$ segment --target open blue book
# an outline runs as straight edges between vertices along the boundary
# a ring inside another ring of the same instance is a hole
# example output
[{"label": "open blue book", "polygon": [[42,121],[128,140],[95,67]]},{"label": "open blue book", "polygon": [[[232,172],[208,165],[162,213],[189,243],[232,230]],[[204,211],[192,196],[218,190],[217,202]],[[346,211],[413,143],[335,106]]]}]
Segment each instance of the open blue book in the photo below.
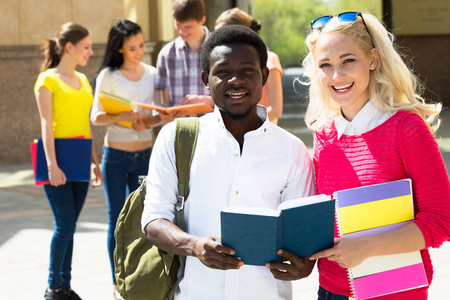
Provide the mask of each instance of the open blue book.
[{"label": "open blue book", "polygon": [[248,265],[264,265],[269,262],[280,261],[284,259],[276,254],[278,249],[284,249],[292,252],[300,257],[308,257],[317,252],[332,247],[334,242],[335,206],[335,202],[330,196],[322,195],[289,200],[282,203],[277,210],[258,207],[226,207],[221,212],[221,232],[222,244],[233,248],[236,252],[235,256],[240,258]]}]

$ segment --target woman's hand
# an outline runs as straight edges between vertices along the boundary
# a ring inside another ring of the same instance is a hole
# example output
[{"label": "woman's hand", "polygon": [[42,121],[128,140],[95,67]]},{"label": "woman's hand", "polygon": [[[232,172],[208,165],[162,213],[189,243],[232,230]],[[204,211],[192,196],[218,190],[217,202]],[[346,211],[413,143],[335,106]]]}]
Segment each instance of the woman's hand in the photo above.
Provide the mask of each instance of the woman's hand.
[{"label": "woman's hand", "polygon": [[139,117],[137,112],[135,111],[131,111],[133,112],[124,112],[119,115],[120,119],[120,121],[130,122],[133,123],[137,121]]},{"label": "woman's hand", "polygon": [[49,180],[51,185],[57,187],[66,183],[67,179],[64,172],[57,166],[51,166],[50,168],[49,166],[48,172]]},{"label": "woman's hand", "polygon": [[100,167],[98,165],[94,165],[93,170],[95,176],[95,180],[92,183],[92,188],[96,188],[101,186],[103,182],[103,176],[101,172]]},{"label": "woman's hand", "polygon": [[311,256],[310,259],[326,258],[331,261],[334,261],[344,268],[351,268],[355,267],[361,263],[370,256],[366,248],[366,244],[364,239],[346,238],[335,238],[334,240],[335,246],[332,248],[318,252]]},{"label": "woman's hand", "polygon": [[141,119],[140,118],[137,122],[132,124],[132,129],[136,131],[142,131],[148,128],[147,127],[147,126],[145,122]]}]

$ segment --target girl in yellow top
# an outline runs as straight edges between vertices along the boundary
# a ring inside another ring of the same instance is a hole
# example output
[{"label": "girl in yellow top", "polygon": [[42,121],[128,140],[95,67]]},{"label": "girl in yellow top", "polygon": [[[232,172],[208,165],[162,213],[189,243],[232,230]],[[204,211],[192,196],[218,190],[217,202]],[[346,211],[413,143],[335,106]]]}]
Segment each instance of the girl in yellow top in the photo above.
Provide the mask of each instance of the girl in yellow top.
[{"label": "girl in yellow top", "polygon": [[[93,52],[91,48],[92,42],[88,31],[80,25],[72,23],[66,23],[61,28],[56,37],[48,40],[44,47],[45,60],[42,66],[42,71],[39,75],[34,88],[41,121],[42,138],[47,162],[50,184],[44,186],[45,191],[55,218],[55,229],[51,244],[48,286],[44,294],[44,299],[81,299],[71,288],[70,284],[71,276],[71,266],[74,234],[77,220],[87,195],[89,183],[83,182],[67,181],[65,174],[59,167],[57,162],[54,144],[54,138],[66,138],[83,136],[85,138],[92,138],[89,120],[89,113],[93,101],[92,90],[85,75],[75,71],[77,65],[85,66]],[[92,154],[92,161],[96,178],[92,185],[95,189],[102,184],[102,178],[95,150],[93,145]]]}]

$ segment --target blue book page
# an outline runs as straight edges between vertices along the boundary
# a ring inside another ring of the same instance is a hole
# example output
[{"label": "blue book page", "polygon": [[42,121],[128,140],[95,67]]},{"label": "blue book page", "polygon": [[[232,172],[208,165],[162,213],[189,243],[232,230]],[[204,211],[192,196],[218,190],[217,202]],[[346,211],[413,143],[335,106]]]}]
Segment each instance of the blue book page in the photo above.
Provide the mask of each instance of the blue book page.
[{"label": "blue book page", "polygon": [[306,205],[301,204],[302,201],[298,201],[298,206],[293,206],[281,209],[281,220],[283,235],[283,248],[295,254],[300,257],[308,257],[317,252],[333,247],[334,243],[335,207],[335,201],[328,196],[321,197],[315,196],[314,201],[305,201]]},{"label": "blue book page", "polygon": [[221,211],[221,218],[222,244],[233,248],[236,252],[235,256],[241,258],[246,265],[257,265],[264,266],[267,262],[280,261],[282,258],[275,253],[281,247],[279,233],[280,228],[279,223],[278,212],[273,211],[268,215],[264,215],[257,213],[253,214],[227,211]]}]

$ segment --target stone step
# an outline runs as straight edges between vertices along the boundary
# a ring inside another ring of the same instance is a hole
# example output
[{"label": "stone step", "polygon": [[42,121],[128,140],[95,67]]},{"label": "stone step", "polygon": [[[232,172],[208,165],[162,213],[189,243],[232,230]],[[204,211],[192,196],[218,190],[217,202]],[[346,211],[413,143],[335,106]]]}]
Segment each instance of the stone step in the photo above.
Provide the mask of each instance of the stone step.
[{"label": "stone step", "polygon": [[296,113],[293,113],[295,112],[289,113],[283,113],[281,118],[279,119],[302,119],[303,121],[305,114],[306,113],[298,111],[300,112]]},{"label": "stone step", "polygon": [[305,113],[307,105],[308,86],[302,85],[301,83],[294,81],[298,78],[306,82],[306,77],[303,76],[303,68],[290,68],[283,70],[282,82],[283,94],[283,113],[278,122],[278,125],[301,139],[307,144],[312,144],[312,134],[306,126],[304,122]]}]

